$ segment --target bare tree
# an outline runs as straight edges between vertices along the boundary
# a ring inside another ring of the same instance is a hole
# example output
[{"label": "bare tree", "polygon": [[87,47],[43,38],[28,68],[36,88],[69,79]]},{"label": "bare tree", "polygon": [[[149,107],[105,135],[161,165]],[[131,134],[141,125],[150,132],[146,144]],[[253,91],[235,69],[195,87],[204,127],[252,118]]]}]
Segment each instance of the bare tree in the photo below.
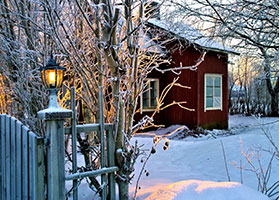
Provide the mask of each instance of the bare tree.
[{"label": "bare tree", "polygon": [[0,56],[1,64],[0,68],[1,90],[4,98],[1,98],[1,112],[9,114],[16,117],[31,128],[35,132],[41,135],[44,135],[44,129],[41,123],[37,118],[37,112],[45,107],[47,102],[47,94],[40,80],[39,68],[44,65],[45,51],[44,44],[46,41],[42,35],[47,34],[46,26],[40,4],[29,1],[5,0],[0,0]]},{"label": "bare tree", "polygon": [[[133,120],[136,110],[139,97],[146,86],[142,83],[149,73],[156,65],[154,63],[161,58],[157,51],[150,51],[149,45],[145,44],[150,42],[146,35],[147,30],[144,27],[144,2],[127,0],[118,2],[105,0],[87,1],[77,0],[75,1],[64,1],[59,3],[55,10],[48,1],[44,1],[44,6],[51,31],[52,41],[61,56],[60,61],[67,69],[67,75],[70,79],[65,82],[66,87],[75,86],[77,89],[77,99],[82,99],[85,105],[86,112],[90,114],[91,118],[86,119],[91,122],[99,122],[98,116],[97,97],[99,86],[103,86],[105,95],[104,112],[105,121],[114,123],[115,134],[116,163],[119,168],[117,175],[117,182],[119,186],[119,199],[129,199],[128,187],[134,170],[134,164],[139,154],[139,150],[136,144],[130,144],[130,138],[137,129],[133,129]],[[99,167],[98,160],[91,158],[90,154],[91,148],[83,148],[97,145],[96,140],[93,140],[95,134],[89,134],[86,138],[78,137],[78,140],[81,146],[81,150],[84,155],[86,164],[86,170],[91,170]],[[98,191],[101,187],[96,179],[92,176],[91,183]],[[66,92],[61,100],[67,107],[67,99],[70,95]],[[62,9],[68,12],[61,12]]]},{"label": "bare tree", "polygon": [[[146,1],[125,0],[121,1],[107,0],[92,0],[58,1],[0,0],[1,13],[0,24],[1,29],[0,36],[0,95],[1,105],[8,107],[0,112],[7,112],[15,116],[27,124],[36,132],[43,134],[42,126],[36,117],[37,112],[47,105],[47,94],[40,80],[39,68],[43,66],[50,55],[54,55],[58,62],[66,68],[64,86],[58,95],[60,106],[69,107],[70,92],[68,88],[75,86],[77,95],[76,99],[77,107],[84,110],[87,115],[81,118],[90,123],[99,122],[98,95],[99,86],[103,86],[104,100],[104,114],[105,122],[114,123],[116,163],[119,168],[116,178],[119,186],[119,199],[125,200],[129,198],[129,183],[133,177],[134,165],[136,160],[140,153],[139,147],[135,144],[131,144],[130,140],[136,131],[147,126],[153,126],[153,115],[135,125],[134,115],[137,111],[139,96],[148,89],[144,81],[148,74],[160,64],[166,62],[148,34],[148,29],[145,25],[145,21],[150,15],[144,15]],[[77,134],[81,152],[84,156],[86,167],[82,170],[91,170],[99,168],[99,140],[93,132],[84,136]],[[157,112],[167,107],[163,102],[166,92],[158,98]],[[102,187],[95,177],[90,177],[90,185],[100,191]],[[169,91],[172,86],[184,87],[174,80],[165,91]],[[181,107],[184,102],[173,102],[172,105],[177,105]],[[12,101],[16,105],[10,105]]]},{"label": "bare tree", "polygon": [[[70,1],[45,1],[35,2],[31,1],[3,0],[1,4],[1,37],[0,54],[2,63],[1,68],[1,105],[9,106],[8,98],[17,104],[11,107],[10,112],[26,124],[32,127],[34,131],[39,132],[40,128],[36,119],[37,112],[46,106],[47,93],[42,86],[38,69],[43,66],[48,57],[52,53],[60,64],[67,67],[65,87],[75,86],[77,90],[77,100],[85,103],[79,107],[85,107],[89,116],[86,120],[92,122],[98,122],[97,94],[99,86],[104,86],[105,100],[104,98],[105,121],[115,123],[116,161],[119,168],[117,179],[120,190],[120,199],[128,199],[128,186],[134,170],[133,166],[139,153],[138,147],[129,143],[130,138],[138,128],[133,128],[133,118],[136,111],[138,99],[145,87],[143,81],[155,66],[155,61],[160,59],[160,55],[155,49],[151,51],[147,45],[152,40],[145,36],[147,31],[144,27],[144,2],[127,0],[118,2],[107,0],[86,1],[82,0]],[[92,148],[85,148],[91,146],[98,146],[98,141],[93,140],[95,134],[90,134],[83,138],[78,135],[78,140],[85,158],[87,170],[99,168],[98,160],[91,158],[90,152]],[[69,92],[66,88],[58,93],[60,104],[65,107],[69,106]],[[91,178],[91,184],[99,190],[100,186],[95,178]],[[10,91],[10,95],[7,99],[4,94],[4,90]]]},{"label": "bare tree", "polygon": [[278,116],[279,74],[278,66],[279,34],[279,1],[277,0],[260,1],[246,0],[221,1],[199,0],[188,1],[182,0],[179,1],[169,0],[168,6],[175,6],[174,11],[169,13],[172,17],[176,19],[190,22],[195,25],[205,33],[221,41],[225,41],[233,43],[236,48],[241,52],[248,52],[252,55],[258,56],[261,60],[263,67],[263,71],[265,75],[266,86],[271,98],[271,115]]},{"label": "bare tree", "polygon": [[264,117],[270,113],[270,106],[271,104],[269,100],[270,95],[266,95],[267,91],[263,72],[262,67],[260,63],[260,59],[256,56],[244,55],[237,60],[235,66],[230,68],[229,79],[229,92],[230,94],[229,99],[230,105],[229,110],[230,108],[230,113],[235,114],[239,113],[249,115],[256,114],[260,114]]}]

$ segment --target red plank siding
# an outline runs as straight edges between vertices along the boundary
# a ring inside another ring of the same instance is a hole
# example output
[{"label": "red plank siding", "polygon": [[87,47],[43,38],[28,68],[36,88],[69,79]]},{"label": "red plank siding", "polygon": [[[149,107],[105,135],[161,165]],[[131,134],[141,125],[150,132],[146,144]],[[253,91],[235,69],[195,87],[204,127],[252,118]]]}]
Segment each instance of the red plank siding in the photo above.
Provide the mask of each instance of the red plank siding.
[{"label": "red plank siding", "polygon": [[[170,90],[164,102],[166,106],[174,101],[178,102],[183,101],[188,101],[184,106],[196,110],[192,112],[183,109],[176,105],[170,107],[156,114],[155,119],[154,118],[156,124],[170,125],[177,124],[186,125],[190,128],[195,128],[199,126],[206,128],[227,128],[228,124],[228,100],[227,96],[228,94],[227,81],[228,77],[227,66],[227,54],[209,51],[206,55],[203,63],[199,66],[197,71],[182,70],[178,82],[179,83],[185,86],[191,86],[190,90],[178,87],[175,87]],[[213,73],[222,74],[222,94],[223,110],[218,110],[204,111],[204,73]],[[181,62],[183,66],[189,66],[194,65],[201,55],[201,52],[190,45],[188,48],[179,50],[179,49],[171,53],[172,62],[169,68],[179,67]],[[160,92],[179,75],[177,75],[171,72],[161,73],[153,71],[149,76],[149,78],[159,78],[160,82]],[[151,115],[151,112],[143,112],[143,115],[138,114],[135,116],[136,122],[141,119],[145,115]],[[162,68],[166,68],[166,66],[162,66]]]}]

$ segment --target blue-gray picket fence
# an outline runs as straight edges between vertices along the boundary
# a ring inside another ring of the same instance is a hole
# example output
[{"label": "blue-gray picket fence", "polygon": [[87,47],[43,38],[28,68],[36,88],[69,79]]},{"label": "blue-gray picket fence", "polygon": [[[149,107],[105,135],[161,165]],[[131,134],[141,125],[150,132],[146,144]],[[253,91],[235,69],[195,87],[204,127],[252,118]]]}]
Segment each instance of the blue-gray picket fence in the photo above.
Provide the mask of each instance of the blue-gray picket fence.
[{"label": "blue-gray picket fence", "polygon": [[13,199],[26,200],[44,200],[44,176],[45,166],[44,159],[43,138],[39,137],[31,131],[19,121],[13,117],[8,116],[10,115],[0,114],[0,142],[1,146],[0,153],[1,160],[0,167],[0,199],[3,200]]}]

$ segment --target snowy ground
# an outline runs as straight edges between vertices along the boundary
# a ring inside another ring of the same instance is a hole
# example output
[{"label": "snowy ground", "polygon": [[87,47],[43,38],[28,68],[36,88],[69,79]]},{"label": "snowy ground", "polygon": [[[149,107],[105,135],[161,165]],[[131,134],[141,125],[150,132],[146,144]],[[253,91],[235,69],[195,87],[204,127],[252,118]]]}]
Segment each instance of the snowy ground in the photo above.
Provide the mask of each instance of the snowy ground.
[{"label": "snowy ground", "polygon": [[[238,115],[230,116],[230,131],[227,131],[227,136],[223,136],[221,131],[212,131],[212,136],[209,135],[198,138],[188,137],[182,140],[170,140],[170,144],[168,150],[163,150],[163,144],[156,145],[156,153],[151,156],[145,168],[149,175],[143,174],[138,185],[142,188],[137,192],[137,200],[148,199],[153,200],[181,199],[213,200],[226,199],[238,200],[257,199],[264,200],[268,198],[257,191],[258,183],[255,172],[249,171],[252,169],[240,152],[250,153],[255,152],[252,160],[253,165],[258,169],[257,155],[254,150],[259,149],[268,150],[272,148],[267,138],[263,133],[262,128],[270,132],[275,143],[279,148],[279,118],[263,118],[258,121],[252,117],[245,117]],[[279,179],[279,164],[278,160],[274,160],[268,187]],[[135,178],[131,185],[130,191],[132,197],[134,193],[137,177],[142,167],[143,163],[138,159],[135,168]],[[138,140],[138,144],[144,144],[144,148],[151,148],[153,144],[152,138],[144,137],[136,137],[132,140]],[[265,151],[260,151],[260,160],[264,171],[272,155]],[[82,199],[90,199],[86,188],[86,184],[81,184],[79,191]],[[226,171],[221,142],[222,141],[224,147],[229,175],[231,183],[229,182]],[[239,170],[240,162],[244,170]]]},{"label": "snowy ground", "polygon": [[[260,128],[262,127],[269,130],[273,136],[275,142],[279,147],[279,122],[269,124],[278,120],[278,118],[262,118],[259,122],[252,117],[245,117],[237,115],[235,116],[230,116],[230,128],[235,135],[225,137],[219,136],[215,139],[209,135],[199,138],[187,138],[183,140],[171,140],[169,149],[165,150],[162,149],[163,145],[158,145],[156,154],[152,155],[145,168],[149,172],[149,176],[144,175],[140,181],[140,185],[141,189],[138,193],[139,199],[146,199],[150,192],[153,196],[157,196],[153,193],[160,184],[165,187],[164,191],[168,190],[167,184],[172,189],[172,184],[180,181],[191,180],[212,181],[219,182],[224,182],[228,181],[222,150],[221,141],[223,142],[229,171],[230,180],[236,182],[241,182],[240,170],[235,165],[240,165],[240,161],[245,168],[242,173],[243,184],[255,190],[257,189],[257,179],[254,173],[245,169],[251,169],[245,159],[242,155],[240,145],[242,142],[242,149],[246,152],[253,148],[259,148],[268,149],[272,147]],[[233,199],[242,199],[236,191],[237,190],[224,190],[224,187],[216,187],[217,190],[211,190],[217,195],[225,195],[234,194]],[[278,161],[274,160],[273,167],[269,185],[278,180],[279,174],[278,167],[279,169]],[[189,183],[184,183],[185,188],[173,193],[173,197],[179,194],[191,195],[189,191],[195,192],[195,186],[191,189],[186,187]],[[271,156],[268,152],[261,152],[261,160],[265,169]],[[140,144],[142,143],[148,147],[152,146],[152,140],[149,138],[136,138]],[[138,174],[142,166],[141,162],[136,163],[136,174]],[[179,196],[178,199],[193,199],[193,196]],[[252,192],[247,195],[243,199],[252,199]],[[161,191],[157,191],[158,197],[149,199],[160,199]],[[197,195],[197,199],[205,199],[202,193],[201,196]],[[217,198],[214,195],[213,199],[225,199],[227,196]],[[131,188],[131,193],[135,188],[135,180]],[[259,123],[264,124],[269,123],[267,126],[259,126]],[[220,131],[214,131],[212,133],[219,133]],[[248,192],[246,188],[239,187]],[[196,181],[193,181],[192,184],[197,184]],[[257,168],[257,163],[253,161]],[[211,199],[209,195],[207,199]]]}]

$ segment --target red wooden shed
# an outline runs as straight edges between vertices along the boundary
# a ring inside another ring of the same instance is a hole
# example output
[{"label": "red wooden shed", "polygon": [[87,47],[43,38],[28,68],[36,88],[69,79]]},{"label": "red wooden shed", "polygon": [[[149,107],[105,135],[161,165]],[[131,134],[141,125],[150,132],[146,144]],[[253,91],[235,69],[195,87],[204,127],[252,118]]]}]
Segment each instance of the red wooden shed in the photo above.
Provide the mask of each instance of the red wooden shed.
[{"label": "red wooden shed", "polygon": [[194,66],[202,55],[202,52],[207,52],[202,63],[198,66],[196,71],[188,70],[181,70],[180,75],[170,72],[162,73],[154,69],[147,79],[150,81],[148,85],[150,89],[142,95],[140,104],[142,113],[135,115],[136,121],[147,115],[151,115],[156,105],[156,98],[168,84],[172,82],[175,78],[179,76],[178,83],[191,87],[191,89],[186,89],[178,87],[173,87],[169,92],[164,102],[166,105],[174,101],[178,102],[187,101],[186,107],[195,111],[189,111],[176,105],[169,107],[155,115],[154,120],[155,124],[170,125],[178,124],[182,125],[186,125],[190,128],[202,127],[206,129],[228,129],[228,53],[237,54],[235,51],[224,46],[209,38],[205,37],[192,27],[180,24],[169,23],[156,19],[151,19],[148,24],[151,29],[152,37],[161,33],[161,37],[169,38],[174,37],[177,39],[164,45],[164,49],[171,61],[171,65],[163,65],[159,67],[160,69],[173,68],[181,66]]}]

